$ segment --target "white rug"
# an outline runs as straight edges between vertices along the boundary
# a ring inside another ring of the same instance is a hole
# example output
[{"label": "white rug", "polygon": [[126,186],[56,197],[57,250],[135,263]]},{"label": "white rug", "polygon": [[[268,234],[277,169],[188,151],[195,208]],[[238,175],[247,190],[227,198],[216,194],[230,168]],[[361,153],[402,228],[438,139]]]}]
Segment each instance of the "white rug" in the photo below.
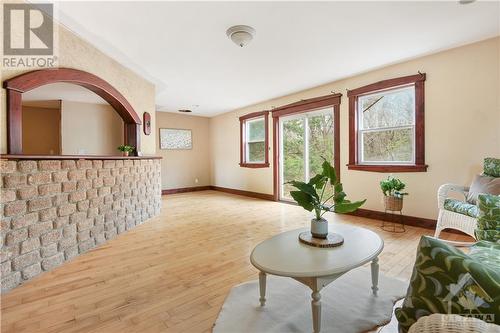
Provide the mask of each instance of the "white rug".
[{"label": "white rug", "polygon": [[[267,279],[266,304],[263,308],[259,306],[259,289],[257,280],[244,283],[232,288],[224,303],[214,326],[213,333],[221,333],[312,332],[311,297],[311,290],[304,285],[292,279],[268,275]],[[373,296],[371,290],[371,277],[369,268],[359,268],[347,273],[333,282],[321,291],[322,311],[322,321],[321,332],[348,333],[355,333],[364,332],[385,324],[390,321],[394,303],[405,296],[408,283],[379,274],[379,291],[377,297]]]}]

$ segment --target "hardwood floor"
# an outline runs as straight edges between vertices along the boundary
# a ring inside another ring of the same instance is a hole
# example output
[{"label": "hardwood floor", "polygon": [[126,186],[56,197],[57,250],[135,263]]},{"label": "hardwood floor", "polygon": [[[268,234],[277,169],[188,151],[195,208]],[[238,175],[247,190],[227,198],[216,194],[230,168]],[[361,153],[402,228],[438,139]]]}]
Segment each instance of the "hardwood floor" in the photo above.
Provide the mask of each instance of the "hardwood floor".
[{"label": "hardwood floor", "polygon": [[[300,207],[211,191],[178,194],[164,197],[161,215],[101,246],[1,296],[1,332],[175,332],[210,332],[225,297],[234,285],[257,277],[257,270],[249,263],[249,254],[257,243],[277,233],[308,225],[309,214]],[[407,226],[407,233],[397,234],[381,231],[378,221],[343,215],[332,215],[327,218],[334,223],[348,223],[363,226],[378,232],[385,239],[385,248],[380,258],[380,271],[390,276],[408,279],[413,265],[416,246],[422,234],[432,234],[431,230]],[[448,234],[449,239],[460,240],[464,237],[454,234]]]}]

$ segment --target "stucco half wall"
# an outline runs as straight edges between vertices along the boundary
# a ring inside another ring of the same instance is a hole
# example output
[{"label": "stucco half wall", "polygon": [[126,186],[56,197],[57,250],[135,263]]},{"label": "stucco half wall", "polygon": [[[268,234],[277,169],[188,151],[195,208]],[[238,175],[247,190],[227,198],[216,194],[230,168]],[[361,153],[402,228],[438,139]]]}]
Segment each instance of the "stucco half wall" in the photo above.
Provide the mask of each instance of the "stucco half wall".
[{"label": "stucco half wall", "polygon": [[[349,170],[345,166],[348,162],[348,100],[345,89],[352,89],[381,80],[424,72],[428,75],[425,84],[425,134],[426,144],[425,159],[429,167],[426,173],[402,173],[396,175],[407,183],[407,189],[410,194],[405,200],[404,214],[419,217],[436,219],[437,215],[436,193],[439,186],[444,183],[470,184],[474,174],[481,172],[483,158],[489,156],[500,157],[500,108],[499,104],[500,88],[500,38],[494,38],[400,63],[362,74],[223,114],[210,119],[210,134],[212,185],[269,194],[273,192],[273,167],[262,169],[239,168],[239,116],[252,112],[266,110],[300,100],[328,94],[332,91],[344,93],[341,102],[340,144],[341,174],[345,189],[351,199],[367,199],[364,209],[383,211],[382,197],[378,182],[389,174]],[[272,130],[269,139],[272,144]]]}]

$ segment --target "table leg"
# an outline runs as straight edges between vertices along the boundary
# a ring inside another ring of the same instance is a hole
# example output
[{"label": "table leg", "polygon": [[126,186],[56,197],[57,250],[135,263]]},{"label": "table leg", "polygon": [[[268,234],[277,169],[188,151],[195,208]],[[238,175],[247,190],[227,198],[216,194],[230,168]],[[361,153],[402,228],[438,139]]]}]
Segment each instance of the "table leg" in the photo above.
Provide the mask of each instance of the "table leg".
[{"label": "table leg", "polygon": [[266,292],[266,273],[262,272],[259,272],[259,280],[260,298],[259,297],[260,305],[264,307],[266,300],[265,296]]},{"label": "table leg", "polygon": [[374,295],[377,296],[378,288],[379,267],[378,261],[379,261],[378,257],[374,259],[373,260],[371,264],[371,268],[372,286],[372,290]]},{"label": "table leg", "polygon": [[319,291],[313,291],[312,295],[311,293],[312,300],[311,304],[312,308],[313,332],[315,333],[319,333],[321,329],[321,296]]}]

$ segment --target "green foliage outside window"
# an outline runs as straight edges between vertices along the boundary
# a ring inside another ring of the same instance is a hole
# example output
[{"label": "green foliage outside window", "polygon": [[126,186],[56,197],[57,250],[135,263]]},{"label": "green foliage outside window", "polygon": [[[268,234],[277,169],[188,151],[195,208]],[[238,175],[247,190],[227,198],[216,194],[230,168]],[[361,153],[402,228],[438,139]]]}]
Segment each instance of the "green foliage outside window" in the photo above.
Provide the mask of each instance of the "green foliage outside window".
[{"label": "green foliage outside window", "polygon": [[248,133],[247,138],[247,142],[248,158],[247,162],[253,163],[258,162],[263,162],[265,159],[265,123],[264,118],[260,118],[262,119],[248,121],[247,126],[247,131]]},{"label": "green foliage outside window", "polygon": [[360,97],[359,99],[360,119],[360,132],[361,136],[362,152],[361,160],[364,162],[412,162],[414,154],[414,136],[415,112],[415,92],[413,86],[405,88],[392,90],[381,93],[377,93]]},{"label": "green foliage outside window", "polygon": [[[283,170],[284,189],[283,193],[285,197],[289,197],[290,192],[294,187],[288,182],[292,180],[305,179],[305,170],[304,159],[305,153],[304,130],[305,122],[303,118],[286,120],[283,124],[283,161],[284,165]],[[309,160],[309,175],[307,175],[307,181],[316,174],[321,173],[322,169],[323,157],[329,161],[333,161],[333,150],[334,146],[333,131],[333,116],[329,114],[310,116],[307,121],[308,126]],[[328,197],[333,193],[333,189],[330,185],[325,189],[325,193]]]}]

